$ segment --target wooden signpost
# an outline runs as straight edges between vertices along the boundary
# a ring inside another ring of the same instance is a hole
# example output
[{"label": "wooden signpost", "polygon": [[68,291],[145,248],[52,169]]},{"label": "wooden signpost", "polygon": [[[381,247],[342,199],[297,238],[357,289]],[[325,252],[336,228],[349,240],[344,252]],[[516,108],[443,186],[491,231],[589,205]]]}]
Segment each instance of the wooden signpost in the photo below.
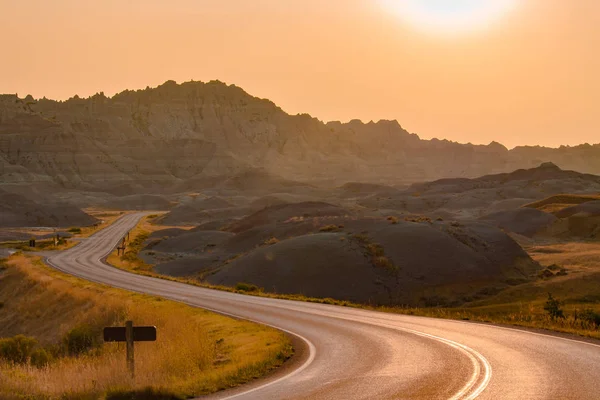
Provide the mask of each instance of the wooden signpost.
[{"label": "wooden signpost", "polygon": [[134,372],[134,341],[156,341],[157,337],[156,326],[133,326],[133,321],[127,321],[125,327],[105,327],[103,331],[104,341],[107,342],[127,342],[127,357],[126,355],[128,369],[133,380],[135,375]]},{"label": "wooden signpost", "polygon": [[117,247],[118,253],[118,255],[120,255],[122,250],[123,255],[125,255],[126,245],[126,237],[123,237],[122,241],[120,246]]}]

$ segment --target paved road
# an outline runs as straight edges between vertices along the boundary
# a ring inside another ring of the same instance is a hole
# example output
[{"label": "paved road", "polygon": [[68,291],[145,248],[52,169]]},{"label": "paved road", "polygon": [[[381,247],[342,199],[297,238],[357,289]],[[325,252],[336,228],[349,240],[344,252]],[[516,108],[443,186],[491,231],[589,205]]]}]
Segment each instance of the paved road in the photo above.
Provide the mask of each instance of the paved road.
[{"label": "paved road", "polygon": [[307,356],[298,368],[283,376],[251,387],[218,395],[222,399],[459,399],[600,399],[600,345],[517,330],[479,324],[390,314],[326,305],[253,297],[211,290],[128,273],[105,265],[101,261],[112,249],[119,238],[136,224],[142,214],[127,215],[74,248],[50,257],[48,262],[59,270],[88,280],[163,297],[274,326],[297,335],[307,344]]}]

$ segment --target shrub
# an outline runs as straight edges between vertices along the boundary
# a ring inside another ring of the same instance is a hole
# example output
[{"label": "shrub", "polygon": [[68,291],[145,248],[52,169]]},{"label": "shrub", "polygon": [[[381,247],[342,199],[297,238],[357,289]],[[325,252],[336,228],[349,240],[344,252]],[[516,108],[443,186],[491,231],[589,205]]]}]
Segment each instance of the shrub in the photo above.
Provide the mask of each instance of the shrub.
[{"label": "shrub", "polygon": [[273,245],[279,243],[279,240],[277,238],[273,237],[269,238],[270,239],[265,240],[263,244],[266,245]]},{"label": "shrub", "polygon": [[365,245],[370,243],[370,239],[366,234],[362,234],[362,233],[360,234],[355,234],[351,237],[356,240],[360,243],[360,244]]},{"label": "shrub", "polygon": [[382,246],[378,244],[374,243],[369,243],[366,247],[367,250],[371,256],[375,257],[379,257],[384,256],[384,250]]},{"label": "shrub", "polygon": [[81,228],[75,227],[73,227],[69,229],[68,232],[78,234],[82,233],[81,232]]},{"label": "shrub", "polygon": [[[320,232],[337,232],[341,229],[340,228],[339,226],[335,225],[328,225],[320,228]],[[342,226],[340,227],[342,228],[344,227]]]},{"label": "shrub", "polygon": [[37,339],[22,335],[18,335],[11,338],[1,339],[0,342],[0,357],[7,361],[18,364],[24,364],[28,362],[34,350],[38,345]]},{"label": "shrub", "polygon": [[384,256],[378,256],[373,258],[372,262],[373,262],[374,266],[392,271],[396,271],[396,268],[392,261],[388,258]]},{"label": "shrub", "polygon": [[546,279],[553,278],[555,275],[548,269],[544,269],[538,273],[538,277],[542,279]]},{"label": "shrub", "polygon": [[388,216],[387,219],[389,221],[393,224],[398,224],[399,222],[399,218],[395,216]]},{"label": "shrub", "polygon": [[96,331],[89,325],[80,325],[67,332],[63,338],[62,342],[65,353],[71,356],[77,356],[86,353],[95,348],[99,348],[101,344],[100,339],[100,333]]},{"label": "shrub", "polygon": [[432,221],[431,218],[426,216],[420,216],[416,217],[405,217],[405,221],[409,222],[422,223],[430,223],[431,225]]},{"label": "shrub", "polygon": [[235,289],[239,291],[252,292],[260,292],[263,290],[257,286],[253,284],[243,283],[241,282],[236,284]]},{"label": "shrub", "polygon": [[552,320],[561,319],[565,319],[564,312],[561,307],[561,302],[553,297],[550,292],[548,294],[548,298],[544,306],[544,310],[548,313]]},{"label": "shrub", "polygon": [[31,365],[38,368],[42,368],[47,366],[52,360],[52,356],[46,349],[42,348],[37,348],[31,353],[30,357],[30,361]]},{"label": "shrub", "polygon": [[562,268],[561,270],[556,273],[556,276],[564,276],[568,275],[568,271],[566,269]]},{"label": "shrub", "polygon": [[600,313],[598,313],[590,309],[585,309],[580,315],[579,313],[579,318],[583,321],[593,325],[597,328],[600,327]]}]

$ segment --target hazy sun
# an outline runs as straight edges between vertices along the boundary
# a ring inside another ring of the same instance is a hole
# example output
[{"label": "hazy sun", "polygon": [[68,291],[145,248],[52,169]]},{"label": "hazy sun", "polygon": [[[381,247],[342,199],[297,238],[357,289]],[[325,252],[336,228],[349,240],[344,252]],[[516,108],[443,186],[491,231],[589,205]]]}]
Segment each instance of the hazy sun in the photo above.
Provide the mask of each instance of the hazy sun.
[{"label": "hazy sun", "polygon": [[505,14],[516,5],[517,0],[379,0],[384,9],[397,15],[407,22],[421,29],[432,31],[457,33],[484,28]]}]

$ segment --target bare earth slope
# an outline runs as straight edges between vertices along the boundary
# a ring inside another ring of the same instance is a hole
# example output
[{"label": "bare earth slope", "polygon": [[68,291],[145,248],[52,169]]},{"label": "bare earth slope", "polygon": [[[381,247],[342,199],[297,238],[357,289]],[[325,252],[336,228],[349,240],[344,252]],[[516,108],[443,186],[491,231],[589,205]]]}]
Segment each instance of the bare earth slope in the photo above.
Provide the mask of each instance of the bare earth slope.
[{"label": "bare earth slope", "polygon": [[0,227],[58,227],[81,226],[88,226],[94,224],[97,220],[76,207],[68,204],[49,202],[36,202],[20,195],[7,192],[0,188]]}]

